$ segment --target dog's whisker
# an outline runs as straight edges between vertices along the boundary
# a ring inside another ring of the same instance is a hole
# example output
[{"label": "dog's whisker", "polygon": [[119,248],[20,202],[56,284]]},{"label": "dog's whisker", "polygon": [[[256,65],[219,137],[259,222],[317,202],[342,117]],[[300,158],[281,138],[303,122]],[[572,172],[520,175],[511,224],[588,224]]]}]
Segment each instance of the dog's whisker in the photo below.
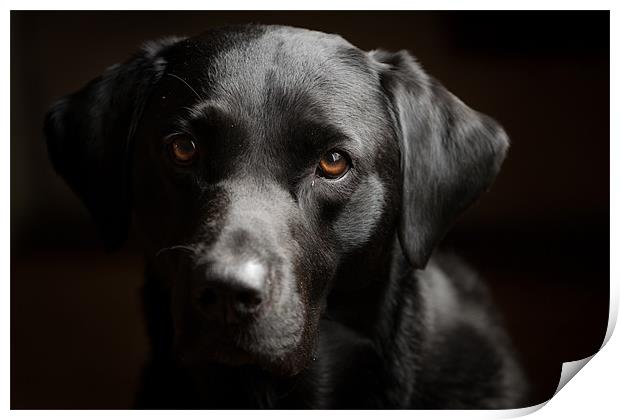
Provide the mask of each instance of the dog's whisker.
[{"label": "dog's whisker", "polygon": [[171,251],[178,250],[186,251],[192,254],[196,254],[198,249],[194,246],[188,245],[173,245],[175,246],[171,246],[162,248],[155,253],[155,257],[158,257],[163,253],[167,251]]},{"label": "dog's whisker", "polygon": [[196,90],[189,85],[190,84],[180,77],[174,74],[168,72],[166,74],[172,77],[177,79],[187,86],[196,96],[199,100],[200,100],[204,99],[198,94]]}]

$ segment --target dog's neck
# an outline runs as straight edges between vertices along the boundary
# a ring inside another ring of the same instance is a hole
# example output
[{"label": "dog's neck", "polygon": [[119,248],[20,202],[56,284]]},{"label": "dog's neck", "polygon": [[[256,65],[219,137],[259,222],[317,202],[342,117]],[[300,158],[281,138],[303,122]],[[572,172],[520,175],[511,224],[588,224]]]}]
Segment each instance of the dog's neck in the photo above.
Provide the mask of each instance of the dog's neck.
[{"label": "dog's neck", "polygon": [[[352,407],[360,407],[361,395],[368,394],[368,407],[392,406],[410,406],[414,383],[411,379],[416,377],[415,372],[419,364],[417,360],[411,360],[412,354],[419,354],[410,349],[420,346],[421,336],[425,332],[418,329],[424,324],[416,321],[421,316],[417,277],[415,272],[404,255],[399,242],[395,240],[392,247],[384,254],[383,263],[367,274],[369,278],[365,287],[352,291],[332,291],[328,305],[328,314],[340,328],[332,330],[331,334],[341,336],[350,346],[365,347],[368,351],[359,353],[366,355],[369,360],[356,360],[357,365],[344,361],[344,367],[338,367],[336,360],[330,370],[347,370],[355,386],[351,393],[352,398],[356,398]],[[367,383],[359,372],[368,372]],[[329,338],[321,342],[330,342]],[[324,334],[323,327],[320,334]]]},{"label": "dog's neck", "polygon": [[[350,289],[335,288],[331,291],[324,317],[321,321],[316,354],[308,368],[295,377],[285,378],[274,376],[256,367],[211,366],[203,371],[185,372],[172,367],[172,323],[161,310],[163,295],[158,297],[155,285],[162,279],[153,279],[153,272],[147,267],[147,283],[145,288],[147,319],[155,324],[149,329],[155,369],[167,364],[168,378],[163,381],[196,385],[192,388],[185,386],[174,390],[176,402],[171,405],[218,408],[235,407],[284,408],[288,407],[331,408],[336,400],[339,406],[359,407],[366,404],[370,407],[393,406],[407,406],[413,393],[412,378],[418,365],[417,360],[410,360],[411,347],[419,345],[421,332],[417,330],[415,320],[419,305],[416,278],[397,241],[373,269],[366,272],[364,278],[356,278],[364,287]],[[143,405],[152,405],[152,401],[143,401]],[[352,275],[345,270],[342,275]],[[164,385],[150,384],[155,387]]]}]

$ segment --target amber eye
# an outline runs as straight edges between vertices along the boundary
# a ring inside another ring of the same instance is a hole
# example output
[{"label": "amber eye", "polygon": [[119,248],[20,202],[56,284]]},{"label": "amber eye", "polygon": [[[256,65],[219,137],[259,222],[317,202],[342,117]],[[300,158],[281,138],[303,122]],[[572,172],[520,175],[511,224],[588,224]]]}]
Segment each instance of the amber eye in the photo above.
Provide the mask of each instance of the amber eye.
[{"label": "amber eye", "polygon": [[322,157],[319,163],[318,170],[318,174],[326,178],[333,179],[339,178],[347,172],[350,166],[348,157],[342,152],[332,150]]},{"label": "amber eye", "polygon": [[198,154],[198,148],[192,139],[186,136],[180,135],[176,135],[169,139],[168,147],[170,155],[174,162],[181,165],[189,165],[194,162]]}]

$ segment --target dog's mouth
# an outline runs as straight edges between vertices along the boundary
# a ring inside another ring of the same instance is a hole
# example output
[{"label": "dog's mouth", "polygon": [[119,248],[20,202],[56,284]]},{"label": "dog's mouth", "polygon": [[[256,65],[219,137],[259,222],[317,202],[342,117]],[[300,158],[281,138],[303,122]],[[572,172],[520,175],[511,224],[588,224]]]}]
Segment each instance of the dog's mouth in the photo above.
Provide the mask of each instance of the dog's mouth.
[{"label": "dog's mouth", "polygon": [[283,352],[274,352],[273,344],[274,338],[269,338],[261,334],[254,334],[247,330],[216,328],[207,331],[203,330],[200,334],[189,334],[177,333],[174,347],[176,359],[180,366],[192,370],[203,370],[215,365],[235,367],[248,366],[254,366],[278,376],[289,376],[297,374],[305,365],[304,358],[297,347],[289,348]]},{"label": "dog's mouth", "polygon": [[234,338],[239,335],[231,331],[219,328],[212,330],[204,331],[199,335],[190,335],[181,331],[177,334],[175,342],[175,352],[178,362],[182,365],[190,367],[204,367],[214,363],[235,366],[251,364],[257,364],[260,358],[258,354],[254,354],[246,349],[239,340]]},{"label": "dog's mouth", "polygon": [[214,343],[210,343],[202,345],[177,348],[176,355],[180,364],[187,367],[195,367],[197,368],[206,367],[213,363],[233,366],[252,365],[259,364],[259,357],[254,355],[237,345],[231,342],[220,342]]}]

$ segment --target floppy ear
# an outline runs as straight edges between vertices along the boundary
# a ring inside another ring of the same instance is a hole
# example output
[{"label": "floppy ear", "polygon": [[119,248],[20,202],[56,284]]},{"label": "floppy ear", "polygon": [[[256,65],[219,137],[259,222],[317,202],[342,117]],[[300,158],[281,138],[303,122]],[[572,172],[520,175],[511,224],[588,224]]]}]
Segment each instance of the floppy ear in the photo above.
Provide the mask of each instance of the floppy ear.
[{"label": "floppy ear", "polygon": [[489,188],[500,167],[508,148],[508,139],[502,128],[490,118],[471,109],[444,88],[441,84],[429,77],[406,51],[392,53],[374,51],[369,54],[378,64],[382,86],[388,97],[399,140],[401,158],[402,190],[401,218],[398,229],[400,242],[411,263],[419,269],[425,266],[434,248],[454,222],[457,216],[478,198],[480,194]]},{"label": "floppy ear", "polygon": [[116,248],[125,241],[130,223],[130,188],[129,183],[132,137],[149,93],[165,69],[165,61],[158,56],[164,48],[177,42],[176,37],[147,44],[127,62],[108,68],[103,75],[93,80],[80,90],[57,101],[47,113],[44,126],[49,155],[54,168],[82,200],[92,215],[97,225],[105,246],[108,250]]}]

